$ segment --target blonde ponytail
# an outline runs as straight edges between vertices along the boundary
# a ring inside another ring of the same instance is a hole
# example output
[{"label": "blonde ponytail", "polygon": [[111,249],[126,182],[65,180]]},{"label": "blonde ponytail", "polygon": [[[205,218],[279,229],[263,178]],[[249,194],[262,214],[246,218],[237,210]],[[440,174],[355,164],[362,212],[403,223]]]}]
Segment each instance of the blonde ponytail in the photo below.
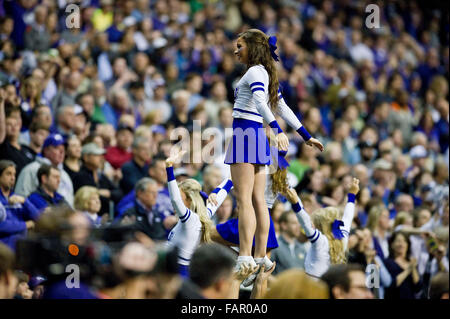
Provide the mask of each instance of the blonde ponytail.
[{"label": "blonde ponytail", "polygon": [[179,188],[185,193],[187,197],[190,201],[190,205],[189,209],[193,212],[197,214],[202,225],[202,233],[201,242],[206,243],[211,242],[211,236],[212,222],[207,212],[205,204],[201,195],[200,196],[201,186],[199,182],[193,179],[186,179],[179,184]]},{"label": "blonde ponytail", "polygon": [[347,262],[345,249],[343,240],[335,239],[332,233],[332,224],[334,220],[342,218],[342,213],[338,208],[334,207],[328,207],[324,208],[321,208],[315,211],[312,215],[313,224],[321,233],[327,237],[329,244],[329,249],[331,264],[343,264]]}]

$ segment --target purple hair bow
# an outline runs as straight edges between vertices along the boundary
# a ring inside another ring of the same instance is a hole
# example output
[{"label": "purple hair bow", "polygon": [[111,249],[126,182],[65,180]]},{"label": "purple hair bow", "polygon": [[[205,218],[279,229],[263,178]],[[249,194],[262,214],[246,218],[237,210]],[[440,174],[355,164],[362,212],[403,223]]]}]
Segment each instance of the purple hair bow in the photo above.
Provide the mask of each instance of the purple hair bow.
[{"label": "purple hair bow", "polygon": [[342,226],[344,226],[344,222],[342,220],[338,220],[336,219],[332,224],[332,233],[335,239],[342,240],[340,239],[344,238],[344,235],[341,229],[339,228]]},{"label": "purple hair bow", "polygon": [[272,56],[275,61],[279,61],[279,59],[275,51],[277,48],[276,44],[277,40],[276,36],[270,36],[268,40],[269,45],[271,53]]}]

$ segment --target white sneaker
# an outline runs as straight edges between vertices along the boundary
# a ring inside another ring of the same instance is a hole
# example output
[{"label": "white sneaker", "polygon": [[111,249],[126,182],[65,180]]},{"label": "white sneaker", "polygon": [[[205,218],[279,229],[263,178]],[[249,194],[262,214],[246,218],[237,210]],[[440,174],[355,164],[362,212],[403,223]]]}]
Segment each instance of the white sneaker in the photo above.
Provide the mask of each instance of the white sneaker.
[{"label": "white sneaker", "polygon": [[251,266],[251,267],[255,267],[256,265],[256,263],[252,256],[238,256],[237,261],[235,267],[235,272],[238,272],[243,264],[247,264]]},{"label": "white sneaker", "polygon": [[[261,266],[263,263],[265,267],[265,271],[267,271],[272,268],[273,264],[273,262],[266,256],[263,258],[255,258],[255,261],[258,266]],[[253,284],[260,270],[258,270],[258,271],[252,274],[243,281],[242,285],[245,287],[247,287]]]}]

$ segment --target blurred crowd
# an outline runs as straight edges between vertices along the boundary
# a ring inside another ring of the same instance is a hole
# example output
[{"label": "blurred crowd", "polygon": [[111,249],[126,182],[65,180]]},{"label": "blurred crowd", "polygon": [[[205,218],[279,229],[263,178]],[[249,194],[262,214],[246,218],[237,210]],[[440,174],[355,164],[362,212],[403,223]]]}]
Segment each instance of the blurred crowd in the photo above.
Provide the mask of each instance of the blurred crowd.
[{"label": "blurred crowd", "polygon": [[[215,246],[199,249],[198,270],[191,273],[192,282],[183,282],[176,274],[175,252],[163,248],[169,232],[178,221],[168,195],[165,162],[174,143],[182,142],[190,148],[192,161],[175,168],[176,179],[195,178],[208,194],[226,177],[228,167],[222,162],[231,127],[235,85],[246,70],[234,58],[235,40],[240,32],[253,27],[278,37],[278,74],[284,99],[310,133],[326,146],[323,153],[306,145],[297,133],[289,129],[280,117],[277,121],[290,138],[288,178],[309,212],[324,206],[345,206],[346,187],[354,176],[361,181],[349,243],[348,265],[332,266],[319,283],[301,273],[309,244],[287,199],[280,197],[271,211],[280,246],[270,252],[276,264],[273,274],[256,282],[251,295],[258,296],[259,282],[268,281],[270,298],[448,298],[449,244],[449,10],[417,1],[336,1],[282,0],[278,1],[86,0],[0,0],[0,243],[0,298],[11,297],[2,286],[7,282],[15,298],[52,298],[73,297],[73,291],[64,289],[64,272],[48,266],[57,259],[85,265],[79,298],[133,298],[216,297],[228,298],[231,294],[209,294],[221,270],[200,264],[215,255],[225,268],[229,255]],[[213,217],[216,225],[236,216],[233,192]],[[380,28],[367,28],[365,7],[372,2],[379,7]],[[195,162],[194,151],[214,141],[221,146]],[[195,122],[203,130],[214,126],[219,133],[196,142]],[[363,279],[371,274],[369,265],[376,265],[376,284],[368,290]],[[72,256],[63,245],[73,242],[81,252]],[[307,286],[324,292],[313,296],[304,293]],[[188,139],[180,139],[180,128],[190,133]],[[284,288],[297,279],[299,287]]]}]

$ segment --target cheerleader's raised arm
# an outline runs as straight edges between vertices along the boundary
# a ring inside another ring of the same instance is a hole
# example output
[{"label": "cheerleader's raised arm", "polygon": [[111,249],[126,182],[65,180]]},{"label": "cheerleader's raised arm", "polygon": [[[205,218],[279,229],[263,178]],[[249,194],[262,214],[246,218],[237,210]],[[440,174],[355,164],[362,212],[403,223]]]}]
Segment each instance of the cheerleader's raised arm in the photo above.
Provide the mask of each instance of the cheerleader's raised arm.
[{"label": "cheerleader's raised arm", "polygon": [[166,170],[167,174],[169,195],[174,209],[181,221],[188,218],[190,210],[184,205],[178,185],[174,175],[173,164],[181,159],[187,151],[178,151],[174,156],[170,157],[166,160]]},{"label": "cheerleader's raised arm", "polygon": [[299,221],[301,225],[305,232],[305,234],[312,244],[316,242],[320,235],[320,232],[313,227],[309,214],[304,210],[302,203],[295,190],[290,188],[285,195],[291,204],[294,211],[297,215],[299,217]]},{"label": "cheerleader's raised arm", "polygon": [[359,180],[355,178],[353,178],[348,194],[348,200],[344,210],[343,218],[342,219],[344,224],[342,230],[344,236],[343,240],[344,240],[345,249],[347,246],[347,244],[350,230],[351,226],[355,213],[355,198],[359,191]]},{"label": "cheerleader's raised arm", "polygon": [[207,205],[207,210],[210,218],[212,218],[218,209],[226,198],[233,186],[231,179],[226,178],[224,181],[213,190],[208,198]]}]

